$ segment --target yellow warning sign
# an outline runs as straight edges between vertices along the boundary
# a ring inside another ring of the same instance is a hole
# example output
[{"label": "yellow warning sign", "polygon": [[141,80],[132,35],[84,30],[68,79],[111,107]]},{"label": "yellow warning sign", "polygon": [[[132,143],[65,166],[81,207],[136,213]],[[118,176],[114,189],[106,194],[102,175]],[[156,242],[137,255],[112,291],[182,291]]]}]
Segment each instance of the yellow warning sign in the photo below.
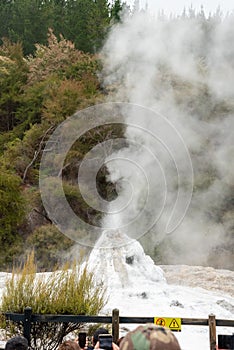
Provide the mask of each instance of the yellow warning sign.
[{"label": "yellow warning sign", "polygon": [[181,331],[181,318],[177,318],[159,317],[154,317],[154,323],[157,325],[164,327],[166,327],[173,331]]},{"label": "yellow warning sign", "polygon": [[155,323],[158,325],[159,325],[163,327],[164,327],[166,323],[164,319],[165,318],[158,318]]}]

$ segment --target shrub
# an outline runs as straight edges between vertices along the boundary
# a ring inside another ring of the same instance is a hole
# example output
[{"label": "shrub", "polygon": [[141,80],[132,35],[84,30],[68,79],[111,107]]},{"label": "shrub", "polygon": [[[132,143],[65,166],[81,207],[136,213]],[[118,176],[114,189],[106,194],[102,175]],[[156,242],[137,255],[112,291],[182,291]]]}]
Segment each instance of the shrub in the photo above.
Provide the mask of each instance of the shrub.
[{"label": "shrub", "polygon": [[[34,261],[34,254],[31,252],[22,268],[14,269],[11,276],[7,282],[5,290],[2,297],[1,308],[2,313],[8,312],[23,313],[25,306],[31,306],[33,313],[44,314],[58,314],[95,315],[102,309],[106,301],[106,291],[102,285],[96,286],[93,273],[88,270],[87,265],[65,264],[61,270],[45,274],[36,274],[37,268]],[[32,323],[31,336],[31,349],[45,349],[50,350],[55,349],[67,334],[75,330],[83,327],[85,325],[74,323],[47,323]],[[11,331],[11,335],[18,333],[22,333],[22,323],[15,323],[14,327],[7,321],[4,329]]]},{"label": "shrub", "polygon": [[52,271],[55,266],[65,261],[64,256],[66,251],[71,248],[74,242],[61,233],[53,224],[41,225],[43,226],[36,227],[32,234],[30,234],[26,242],[27,246],[35,251],[35,258],[39,271]]},{"label": "shrub", "polygon": [[24,217],[25,209],[25,201],[22,195],[20,184],[20,179],[18,176],[7,171],[3,168],[0,168],[0,242],[3,249],[8,249],[9,246],[15,241],[17,237],[16,233],[17,227],[22,221]]}]

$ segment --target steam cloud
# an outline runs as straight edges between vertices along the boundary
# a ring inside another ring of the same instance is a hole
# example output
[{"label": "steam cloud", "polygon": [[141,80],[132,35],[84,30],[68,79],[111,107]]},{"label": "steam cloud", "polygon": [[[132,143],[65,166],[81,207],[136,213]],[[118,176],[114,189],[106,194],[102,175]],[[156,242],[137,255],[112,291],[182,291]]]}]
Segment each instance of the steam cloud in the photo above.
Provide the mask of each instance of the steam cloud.
[{"label": "steam cloud", "polygon": [[[165,152],[160,152],[160,164],[167,175],[167,199],[166,208],[157,224],[141,240],[146,251],[158,261],[160,253],[165,263],[207,264],[212,263],[218,267],[223,264],[230,269],[233,256],[230,246],[233,233],[234,221],[233,191],[234,187],[234,146],[233,142],[234,128],[234,91],[233,87],[234,77],[234,16],[229,16],[224,19],[214,15],[209,20],[200,15],[189,18],[185,17],[157,20],[146,13],[138,13],[115,26],[111,32],[103,50],[104,69],[103,74],[104,85],[109,91],[110,100],[133,103],[150,108],[164,116],[172,123],[182,136],[189,150],[194,170],[194,189],[190,207],[181,225],[170,235],[165,235],[165,225],[171,212],[171,205],[175,200],[178,191],[175,170]],[[133,184],[137,192],[134,197],[136,208],[144,193],[144,187],[132,169],[123,162],[116,164],[109,162],[110,180],[121,184],[119,194],[124,197],[128,193],[123,183],[123,179]],[[148,170],[154,183],[154,204],[156,208],[161,199],[159,167],[157,169],[144,152],[144,147],[140,150],[130,146],[118,152],[119,157],[134,159],[141,162]],[[126,138],[129,134],[145,147],[155,147],[145,135],[141,136],[136,129],[126,128]],[[156,133],[159,126],[156,120],[149,125],[146,117],[145,128]],[[186,194],[186,173],[181,178],[181,190]],[[129,114],[126,123],[134,122],[138,116]],[[172,137],[162,127],[162,138]],[[119,214],[119,221],[123,220],[124,212]],[[218,248],[219,256],[215,255]],[[178,167],[182,166],[179,160]]]}]

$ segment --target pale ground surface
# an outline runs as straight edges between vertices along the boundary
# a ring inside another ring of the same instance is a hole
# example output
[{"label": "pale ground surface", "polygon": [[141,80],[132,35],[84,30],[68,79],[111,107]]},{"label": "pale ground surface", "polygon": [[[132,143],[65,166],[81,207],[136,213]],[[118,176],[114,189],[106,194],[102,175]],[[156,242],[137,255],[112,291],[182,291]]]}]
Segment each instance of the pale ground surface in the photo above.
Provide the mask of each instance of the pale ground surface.
[{"label": "pale ground surface", "polygon": [[218,270],[211,267],[194,266],[180,265],[162,265],[160,266],[163,270],[167,281],[167,283],[187,286],[194,287],[198,287],[198,286],[211,291],[214,291],[223,293],[223,292],[227,293],[234,298],[234,271],[224,270]]},{"label": "pale ground surface", "polygon": [[[113,308],[119,308],[121,316],[174,317],[208,318],[208,314],[215,314],[217,319],[234,319],[234,305],[233,290],[234,272],[226,270],[216,270],[212,268],[196,266],[192,267],[188,266],[155,266],[151,258],[145,254],[141,245],[133,239],[129,244],[118,248],[106,249],[94,249],[90,257],[90,266],[94,266],[98,280],[103,280],[108,287],[109,295],[109,301],[105,311],[110,315]],[[194,326],[182,326],[182,331],[176,334],[181,346],[182,350],[209,350],[209,334],[208,327]],[[96,246],[111,246],[111,240],[114,237],[104,232]],[[233,334],[234,328],[222,327],[217,327],[217,334]],[[121,324],[121,335],[125,334],[127,329],[134,329],[136,325]],[[118,239],[120,244],[126,239],[121,233],[117,233],[115,239],[115,243]]]},{"label": "pale ground surface", "polygon": [[[89,258],[89,266],[95,269],[95,275],[98,281],[104,281],[108,288],[109,301],[102,314],[111,314],[113,308],[118,308],[121,316],[174,317],[208,318],[209,314],[214,313],[217,319],[234,319],[234,271],[218,270],[208,267],[179,265],[155,266],[151,258],[145,254],[140,244],[134,240],[122,247],[105,249],[97,247],[103,246],[103,239],[107,246],[111,247],[111,241],[112,237],[104,233]],[[192,326],[182,326],[182,331],[176,334],[181,346],[182,350],[209,350],[209,336],[208,327]],[[230,334],[234,333],[234,328],[222,327],[217,327],[217,334]],[[138,325],[120,324],[120,332],[123,336],[128,329],[133,329]],[[0,275],[0,296],[5,284],[7,274],[3,272]],[[117,238],[121,244],[126,237],[118,233]],[[4,344],[4,339],[2,339],[0,346]]]}]

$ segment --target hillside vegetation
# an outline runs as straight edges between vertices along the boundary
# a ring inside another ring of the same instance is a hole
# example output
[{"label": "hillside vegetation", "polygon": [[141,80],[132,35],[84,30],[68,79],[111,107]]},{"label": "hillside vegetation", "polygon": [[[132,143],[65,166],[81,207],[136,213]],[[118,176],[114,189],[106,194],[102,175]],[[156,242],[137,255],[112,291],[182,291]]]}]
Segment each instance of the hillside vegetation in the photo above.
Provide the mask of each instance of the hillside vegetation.
[{"label": "hillside vegetation", "polygon": [[[39,169],[42,152],[46,142],[57,126],[77,111],[98,103],[106,101],[106,95],[111,99],[118,87],[114,85],[102,87],[102,56],[99,52],[113,24],[120,20],[120,14],[123,7],[120,1],[115,1],[110,7],[106,1],[40,1],[19,0],[0,3],[0,16],[5,19],[0,26],[1,43],[0,48],[0,244],[2,248],[0,259],[0,269],[10,269],[13,262],[21,261],[26,252],[34,249],[37,262],[40,270],[50,270],[62,260],[62,254],[69,250],[74,243],[58,231],[49,218],[42,205],[38,184]],[[177,105],[186,104],[192,115],[206,122],[222,117],[233,116],[234,102],[233,95],[228,99],[220,97],[215,103],[207,85],[181,79],[176,76],[162,63],[160,70],[161,76],[155,84],[155,95],[160,95],[161,86],[169,81],[174,90],[174,97]],[[74,211],[85,220],[101,220],[100,214],[86,204],[82,198],[76,185],[79,164],[87,152],[100,141],[124,135],[123,128],[102,127],[94,130],[77,141],[70,151],[63,168],[64,184],[64,191]],[[228,222],[229,238],[233,232],[233,222],[234,204],[233,195],[234,181],[227,186],[221,202],[213,206],[207,215],[214,215],[217,223]],[[195,175],[195,191],[198,193],[210,187],[217,177],[221,176],[208,164],[199,172],[199,161]],[[97,180],[98,189],[104,198],[111,200],[116,194],[114,186],[106,181],[106,169],[102,169]],[[200,13],[196,15],[191,9],[185,20],[200,18],[206,27],[207,33],[222,20],[220,12],[207,19]],[[167,258],[164,254],[166,241],[159,247],[151,246],[155,250],[151,254],[158,263],[168,263]],[[206,64],[203,59],[203,53],[199,52],[197,59],[201,71],[205,76]],[[231,255],[232,247],[231,238],[223,249]],[[221,264],[230,267],[230,260],[222,259]],[[215,253],[210,259],[210,264],[215,265]],[[86,17],[80,14],[86,13]]]}]

